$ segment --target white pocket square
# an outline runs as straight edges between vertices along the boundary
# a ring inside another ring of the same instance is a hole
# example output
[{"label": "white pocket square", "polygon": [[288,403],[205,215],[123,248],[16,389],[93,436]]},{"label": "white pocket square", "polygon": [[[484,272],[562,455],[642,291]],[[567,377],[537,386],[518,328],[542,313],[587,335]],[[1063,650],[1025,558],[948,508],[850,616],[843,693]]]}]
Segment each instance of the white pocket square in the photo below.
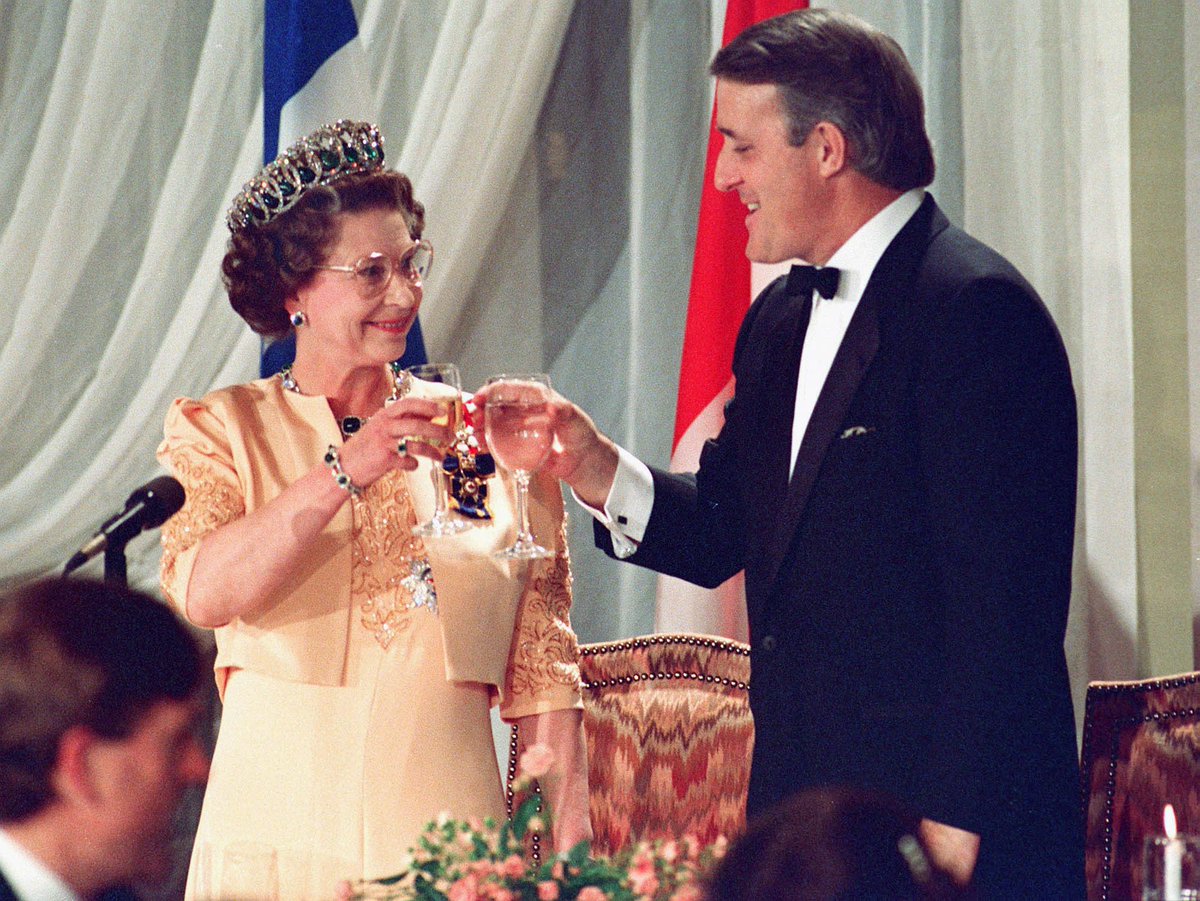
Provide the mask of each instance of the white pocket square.
[{"label": "white pocket square", "polygon": [[841,432],[839,436],[839,440],[843,440],[868,434],[875,431],[875,427],[856,425],[848,428]]}]

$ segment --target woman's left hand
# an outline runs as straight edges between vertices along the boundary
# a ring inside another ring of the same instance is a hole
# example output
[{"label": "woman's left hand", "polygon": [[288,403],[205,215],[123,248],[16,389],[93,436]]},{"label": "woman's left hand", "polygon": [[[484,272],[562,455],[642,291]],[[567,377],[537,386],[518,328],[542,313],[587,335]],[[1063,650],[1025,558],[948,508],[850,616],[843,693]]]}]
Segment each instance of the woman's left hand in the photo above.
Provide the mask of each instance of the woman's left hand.
[{"label": "woman's left hand", "polygon": [[589,799],[586,744],[583,732],[581,710],[565,709],[522,717],[518,720],[521,753],[534,744],[545,744],[553,753],[553,761],[549,770],[540,780],[551,813],[553,850],[567,852],[581,842],[592,840]]}]

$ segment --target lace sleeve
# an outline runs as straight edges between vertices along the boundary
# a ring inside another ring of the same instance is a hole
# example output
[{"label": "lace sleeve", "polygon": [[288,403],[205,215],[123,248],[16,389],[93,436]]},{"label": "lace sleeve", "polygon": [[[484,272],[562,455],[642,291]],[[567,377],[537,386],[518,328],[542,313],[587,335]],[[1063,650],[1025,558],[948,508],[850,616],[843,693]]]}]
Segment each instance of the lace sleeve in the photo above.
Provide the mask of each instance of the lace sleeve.
[{"label": "lace sleeve", "polygon": [[245,514],[244,498],[233,463],[224,425],[203,402],[184,398],[175,401],[167,415],[164,440],[158,450],[158,458],[183,485],[186,497],[183,507],[163,525],[161,532],[163,550],[160,577],[164,593],[180,612],[186,614],[186,597],[191,568],[200,540],[219,527]]},{"label": "lace sleeve", "polygon": [[501,709],[502,716],[507,719],[558,709],[580,707],[582,703],[577,639],[570,624],[569,614],[572,598],[572,581],[564,518],[561,522],[557,556],[537,562],[535,574],[531,577],[520,602],[507,671],[505,699]]}]

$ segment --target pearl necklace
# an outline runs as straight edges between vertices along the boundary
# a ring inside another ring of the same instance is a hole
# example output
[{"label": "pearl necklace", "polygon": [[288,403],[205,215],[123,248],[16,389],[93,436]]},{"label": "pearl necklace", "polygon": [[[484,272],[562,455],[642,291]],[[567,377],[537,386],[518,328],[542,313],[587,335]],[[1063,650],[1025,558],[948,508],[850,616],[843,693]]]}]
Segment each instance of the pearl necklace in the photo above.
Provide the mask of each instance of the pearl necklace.
[{"label": "pearl necklace", "polygon": [[[385,405],[396,401],[407,395],[411,385],[411,375],[400,367],[398,361],[393,361],[388,365],[392,381],[392,391],[384,401]],[[344,439],[359,431],[368,422],[370,417],[351,416],[342,417],[339,421],[339,427]],[[289,363],[281,369],[278,374],[283,388],[294,393],[304,394],[292,373],[292,367]]]}]

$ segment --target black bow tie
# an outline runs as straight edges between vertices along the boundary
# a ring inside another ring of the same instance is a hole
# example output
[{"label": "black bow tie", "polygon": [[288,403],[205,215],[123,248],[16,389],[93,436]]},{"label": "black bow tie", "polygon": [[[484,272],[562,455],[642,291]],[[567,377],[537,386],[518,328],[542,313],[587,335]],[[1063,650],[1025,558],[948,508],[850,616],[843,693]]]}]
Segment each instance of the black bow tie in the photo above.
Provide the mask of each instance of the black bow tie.
[{"label": "black bow tie", "polygon": [[817,267],[806,265],[793,265],[788,276],[787,290],[790,295],[810,295],[813,290],[817,291],[822,298],[828,299],[833,297],[837,291],[841,271],[835,267]]}]

